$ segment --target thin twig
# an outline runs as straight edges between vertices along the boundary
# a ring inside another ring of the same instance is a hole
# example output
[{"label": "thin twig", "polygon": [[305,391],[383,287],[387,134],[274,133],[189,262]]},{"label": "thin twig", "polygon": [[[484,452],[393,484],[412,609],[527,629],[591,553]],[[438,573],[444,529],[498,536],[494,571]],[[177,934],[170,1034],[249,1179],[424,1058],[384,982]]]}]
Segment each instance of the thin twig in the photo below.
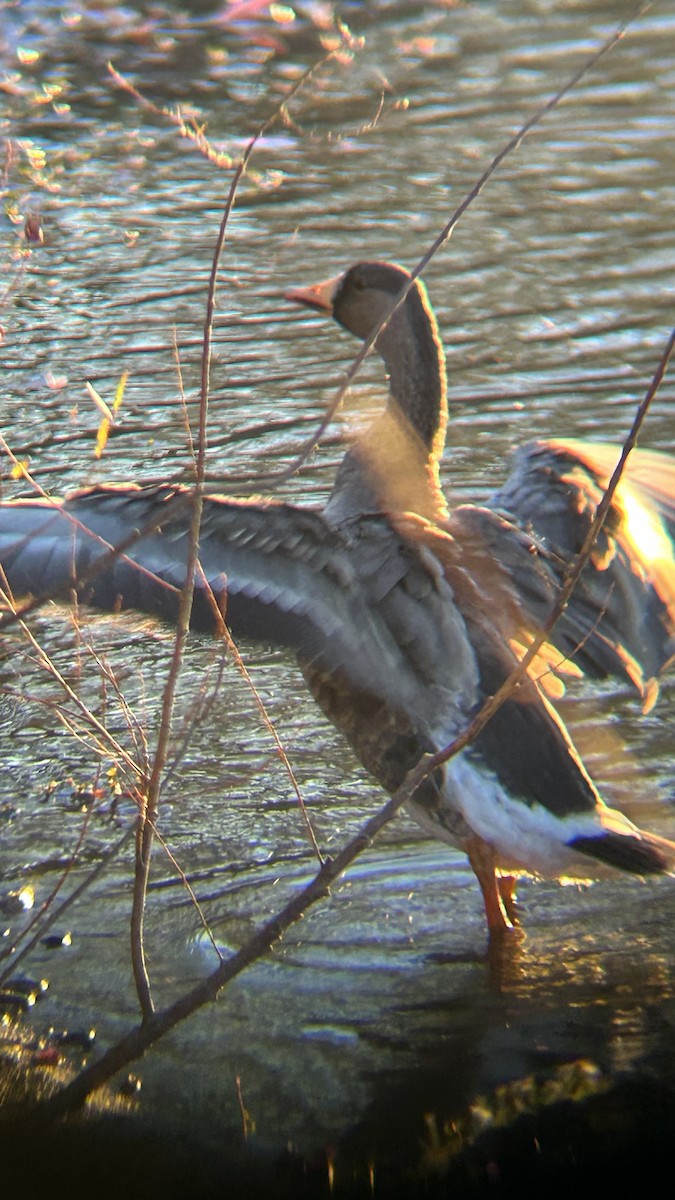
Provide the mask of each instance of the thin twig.
[{"label": "thin twig", "polygon": [[250,689],[262,720],[273,739],[276,753],[286,772],[297,801],[310,842],[319,863],[323,863],[323,858],[304,799],[291,764],[280,737],[226,623],[214,593],[206,578],[202,573],[202,585],[209,601],[213,613],[216,635],[224,642],[240,673]]},{"label": "thin twig", "polygon": [[217,282],[227,229],[240,182],[245,174],[255,146],[277,119],[281,111],[323,64],[333,58],[336,51],[331,51],[304,73],[250,140],[236,168],[229,188],[213,255],[208,285],[201,360],[201,381],[194,485],[190,495],[191,505],[185,580],[180,592],[175,640],[167,681],[164,688],[160,724],[151,774],[148,782],[146,807],[139,817],[136,866],[130,931],[133,974],[144,1020],[148,1020],[154,1010],[144,946],[144,918],[154,833],[158,818],[162,778],[169,752],[174,703],[185,645],[189,632],[199,551],[199,539],[202,517],[207,444],[207,431],[213,332],[216,303]]},{"label": "thin twig", "polygon": [[33,949],[49,928],[53,926],[78,899],[86,892],[129,841],[134,831],[135,827],[132,822],[126,829],[120,838],[104,855],[99,862],[80,883],[61,903],[58,907],[50,911],[42,922],[39,931],[16,953],[12,955],[10,965],[0,975],[0,987],[16,972],[19,964]]},{"label": "thin twig", "polygon": [[[114,756],[119,757],[135,777],[142,777],[143,773],[140,767],[119,742],[108,730],[72,688],[63,675],[42,648],[26,624],[22,620],[20,629],[35,651],[37,664],[54,678],[67,697],[84,718],[86,724],[92,727],[103,743],[111,748]],[[0,601],[12,605],[11,599],[0,585]]]},{"label": "thin twig", "polygon": [[191,116],[187,123],[179,108],[173,110],[165,106],[159,107],[147,98],[108,62],[107,69],[115,85],[130,95],[138,106],[156,116],[169,120],[178,130],[183,137],[192,142],[205,157],[219,167],[229,169],[232,165],[232,159],[229,154],[216,151],[202,129]]}]

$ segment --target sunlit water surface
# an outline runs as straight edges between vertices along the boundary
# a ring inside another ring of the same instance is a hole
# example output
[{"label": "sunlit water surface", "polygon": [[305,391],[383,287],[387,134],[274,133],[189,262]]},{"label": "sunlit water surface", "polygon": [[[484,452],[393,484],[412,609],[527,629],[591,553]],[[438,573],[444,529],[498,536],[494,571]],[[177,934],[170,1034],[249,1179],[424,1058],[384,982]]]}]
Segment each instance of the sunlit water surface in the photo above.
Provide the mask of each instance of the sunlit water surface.
[{"label": "sunlit water surface", "polygon": [[[341,1145],[347,1172],[376,1158],[416,1166],[428,1113],[443,1124],[499,1085],[583,1056],[611,1080],[633,1071],[673,1081],[673,885],[620,880],[584,891],[529,881],[520,888],[527,937],[513,950],[498,990],[489,981],[480,898],[467,864],[399,818],[322,904],[212,1006],[158,1047],[144,1064],[144,1107],[242,1142],[237,1080],[256,1128],[250,1146],[275,1153],[290,1142],[304,1155]],[[57,5],[26,3],[8,14],[0,66],[12,79],[3,131],[16,144],[10,198],[43,216],[46,240],[23,264],[15,257],[18,226],[0,225],[6,278],[13,284],[3,306],[2,433],[42,486],[55,492],[99,480],[185,478],[190,466],[181,389],[195,417],[207,278],[230,173],[208,161],[166,121],[114,88],[105,71],[108,59],[157,105],[196,107],[217,150],[237,156],[285,90],[321,54],[316,5],[291,27],[218,25],[206,4],[183,17],[171,7],[144,27],[131,7],[65,26]],[[464,8],[400,4],[344,5],[343,16],[366,41],[354,58],[323,67],[257,149],[228,228],[218,295],[207,465],[212,486],[242,494],[259,490],[259,477],[288,463],[311,430],[357,347],[334,327],[284,304],[286,286],[321,279],[366,256],[414,264],[486,165],[527,115],[558,88],[626,12],[624,4],[493,3]],[[501,481],[514,443],[551,434],[620,441],[653,371],[673,318],[675,19],[663,3],[636,21],[625,39],[501,168],[425,273],[448,353],[451,423],[444,473],[454,500],[479,500]],[[223,950],[239,945],[315,868],[294,795],[249,691],[230,662],[218,683],[219,652],[195,638],[183,673],[177,721],[188,720],[202,684],[218,690],[165,790],[161,829]],[[43,703],[59,694],[14,641],[3,664],[0,877],[4,893],[29,882],[44,901],[81,835],[84,820],[67,780],[91,787],[99,761]],[[59,925],[74,932],[68,951],[35,950],[27,966],[52,982],[37,1024],[97,1028],[100,1045],[126,1030],[138,1014],[128,955],[131,855],[127,850]],[[246,661],[289,754],[323,852],[334,853],[382,799],[331,728],[316,713],[288,656],[251,646]],[[675,837],[670,691],[644,720],[631,696],[607,685],[569,697],[564,709],[604,793],[650,827]],[[82,617],[79,631],[56,612],[33,625],[57,665],[129,746],[128,718],[109,683],[104,696],[91,646],[112,666],[136,721],[136,744],[154,745],[172,638],[149,622]],[[164,1004],[214,966],[216,957],[175,870],[158,849],[148,912],[148,955],[157,1002]],[[338,423],[300,473],[277,492],[300,503],[323,503],[343,447]],[[120,833],[133,811],[101,799],[66,892]],[[92,456],[99,415],[85,389],[86,380],[110,403],[122,372],[129,372],[120,419],[101,463]],[[641,444],[673,448],[672,386],[658,395]],[[354,410],[383,393],[378,363],[372,363],[351,396]],[[58,84],[60,102],[35,104],[35,94]],[[6,467],[3,493],[17,492]]]}]

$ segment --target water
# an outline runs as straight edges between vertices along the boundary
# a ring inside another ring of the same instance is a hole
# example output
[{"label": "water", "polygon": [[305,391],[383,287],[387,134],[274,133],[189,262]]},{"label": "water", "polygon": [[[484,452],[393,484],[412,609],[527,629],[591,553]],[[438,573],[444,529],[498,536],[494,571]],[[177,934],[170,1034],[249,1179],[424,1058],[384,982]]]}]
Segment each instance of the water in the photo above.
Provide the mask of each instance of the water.
[{"label": "water", "polygon": [[[240,1144],[243,1138],[236,1077],[256,1128],[248,1149],[277,1155],[288,1142],[309,1159],[337,1146],[337,1182],[395,1168],[416,1171],[431,1124],[460,1119],[477,1097],[578,1058],[591,1059],[608,1088],[627,1073],[672,1085],[673,885],[620,880],[585,891],[525,882],[521,890],[527,937],[514,948],[497,991],[489,979],[479,895],[463,858],[427,841],[401,817],[336,889],[271,953],[145,1061],[143,1112]],[[283,91],[319,54],[319,6],[308,5],[293,26],[217,24],[212,6],[109,9],[82,8],[80,20],[66,26],[59,6],[27,3],[7,12],[0,66],[17,77],[5,93],[5,134],[15,140],[17,159],[7,167],[10,202],[42,214],[46,243],[17,259],[19,226],[1,225],[0,258],[14,287],[4,302],[2,433],[42,486],[55,492],[101,480],[183,478],[190,468],[181,389],[194,416],[207,279],[229,173],[206,160],[164,119],[109,84],[107,60],[157,105],[196,107],[217,150],[237,155]],[[218,297],[207,469],[214,486],[247,495],[257,479],[292,460],[357,348],[346,334],[283,303],[285,287],[326,277],[364,256],[414,264],[485,166],[535,106],[551,95],[627,11],[622,4],[492,3],[466,9],[398,4],[344,5],[343,16],[366,41],[354,59],[324,68],[256,151],[228,230]],[[619,440],[628,426],[673,322],[675,22],[658,4],[502,167],[425,274],[448,353],[452,417],[444,474],[454,500],[478,500],[502,480],[512,444],[550,434]],[[161,832],[194,886],[221,947],[236,947],[314,868],[292,789],[234,665],[218,683],[218,652],[195,638],[183,673],[178,718],[189,720],[204,680],[216,692],[166,790]],[[44,702],[58,691],[11,642],[1,675],[3,744],[0,871],[5,891],[29,880],[43,902],[84,829],[68,780],[104,789],[84,835],[84,858],[93,862],[131,816],[127,800],[111,818],[104,783],[111,752],[75,741]],[[35,627],[55,661],[127,746],[153,745],[172,642],[166,632],[141,621],[81,617],[81,628],[50,612]],[[37,1024],[96,1025],[103,1045],[137,1017],[128,959],[129,854],[65,918],[74,940],[68,952],[35,951],[29,966],[53,982]],[[253,646],[246,659],[289,754],[324,853],[333,854],[381,798],[310,703],[289,657]],[[631,697],[605,686],[569,699],[565,712],[586,743],[604,793],[656,830],[675,836],[670,688],[644,721]],[[215,957],[176,873],[158,849],[148,915],[148,957],[158,1004],[166,1003],[215,965]],[[304,469],[278,492],[300,503],[323,503],[343,447],[338,423]],[[86,380],[110,403],[123,370],[129,372],[120,422],[100,463],[92,457],[98,414],[85,390]],[[672,385],[663,385],[640,444],[673,449]],[[136,726],[101,676],[89,643],[119,677]],[[349,401],[356,410],[383,386],[374,362]],[[17,47],[39,53],[33,64],[17,59]],[[20,490],[4,469],[3,495]]]}]

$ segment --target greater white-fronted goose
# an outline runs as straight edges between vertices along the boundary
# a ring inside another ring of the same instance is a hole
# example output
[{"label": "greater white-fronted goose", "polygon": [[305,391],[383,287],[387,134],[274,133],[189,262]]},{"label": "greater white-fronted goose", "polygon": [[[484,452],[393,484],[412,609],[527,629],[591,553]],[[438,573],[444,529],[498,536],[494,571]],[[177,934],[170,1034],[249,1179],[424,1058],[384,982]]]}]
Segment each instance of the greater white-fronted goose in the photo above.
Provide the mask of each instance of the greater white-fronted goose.
[{"label": "greater white-fronted goose", "polygon": [[[568,442],[532,448],[498,501],[536,495],[542,455],[555,499],[541,513],[549,523],[534,540],[514,502],[521,527],[494,509],[461,508],[449,516],[437,476],[447,417],[444,361],[433,316],[423,287],[416,283],[376,343],[390,375],[391,398],[384,413],[347,453],[325,512],[207,497],[200,539],[200,565],[234,632],[292,647],[317,702],[353,745],[364,764],[389,791],[395,789],[423,752],[443,747],[459,733],[485,697],[493,693],[516,663],[514,648],[526,642],[546,609],[603,479],[587,449],[587,460]],[[606,865],[642,874],[671,872],[675,864],[675,845],[643,832],[601,801],[554,709],[531,679],[526,679],[473,744],[422,784],[409,807],[428,831],[465,850],[480,881],[490,930],[509,926],[510,886],[498,873],[524,870],[546,876],[593,878]],[[188,518],[185,492],[176,487],[147,488],[96,488],[59,501],[23,500],[0,503],[0,560],[13,595],[77,590],[81,598],[104,609],[135,608],[172,620],[186,559]],[[561,649],[576,648],[583,670],[627,672],[644,692],[669,655],[673,632],[672,561],[653,573],[645,553],[634,566],[618,507],[613,527],[556,636]],[[291,298],[328,311],[357,336],[367,336],[407,276],[391,264],[362,263],[328,286],[293,291]],[[672,516],[672,464],[643,488],[639,461],[629,484],[641,501],[652,498],[651,521],[667,537],[665,521]],[[215,619],[204,581],[198,580],[194,622],[199,628],[212,628]],[[566,543],[546,545],[547,529],[564,523]],[[148,534],[130,544],[131,532],[148,528]]]}]

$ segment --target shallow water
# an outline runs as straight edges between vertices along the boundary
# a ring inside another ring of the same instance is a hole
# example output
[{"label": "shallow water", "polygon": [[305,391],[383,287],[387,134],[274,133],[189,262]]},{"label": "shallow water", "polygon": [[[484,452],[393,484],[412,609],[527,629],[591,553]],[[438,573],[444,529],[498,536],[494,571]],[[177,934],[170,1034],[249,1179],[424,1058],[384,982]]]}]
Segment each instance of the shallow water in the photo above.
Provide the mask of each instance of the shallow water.
[{"label": "shallow water", "polygon": [[[499,990],[489,980],[480,899],[464,859],[424,839],[403,817],[267,960],[240,977],[220,1002],[173,1034],[144,1064],[144,1110],[242,1141],[236,1078],[256,1127],[249,1149],[277,1154],[289,1142],[308,1158],[333,1146],[342,1180],[394,1165],[417,1170],[428,1122],[458,1119],[478,1095],[577,1058],[589,1058],[610,1082],[629,1072],[673,1084],[673,884],[617,881],[584,891],[531,882],[521,888],[526,937],[513,948]],[[196,106],[217,149],[237,155],[277,98],[319,54],[318,6],[308,4],[292,27],[217,25],[212,7],[101,10],[82,6],[80,20],[65,26],[59,6],[28,3],[7,11],[0,69],[18,76],[7,90],[3,133],[16,140],[17,161],[8,165],[10,200],[42,215],[46,240],[23,263],[14,257],[20,226],[0,225],[0,257],[15,285],[4,304],[2,431],[42,486],[55,491],[104,479],[182,477],[190,468],[173,337],[190,414],[194,413],[207,277],[229,176],[106,79],[108,60],[158,105]],[[344,334],[282,302],[288,284],[321,279],[368,255],[414,264],[495,152],[627,11],[623,4],[494,3],[468,8],[397,4],[343,5],[343,16],[366,41],[353,60],[324,68],[291,107],[292,124],[272,131],[257,150],[228,230],[219,294],[209,434],[209,476],[217,486],[244,494],[298,450],[357,347]],[[502,480],[510,446],[535,435],[622,438],[668,334],[673,311],[675,20],[657,4],[500,169],[425,274],[447,348],[452,420],[444,473],[454,499],[479,499]],[[221,947],[236,946],[312,871],[313,863],[291,788],[245,686],[231,664],[167,789],[161,832],[194,886]],[[0,699],[2,729],[0,878],[5,891],[28,880],[44,901],[83,826],[68,778],[91,787],[98,758],[63,729],[54,710],[11,695]],[[100,1044],[129,1027],[137,1014],[128,961],[129,854],[66,917],[74,942],[66,952],[35,951],[29,969],[51,977],[50,999],[36,1013],[43,1025],[97,1026]],[[288,751],[324,853],[332,854],[381,800],[336,735],[315,712],[287,655],[251,648],[246,659]],[[569,698],[565,710],[607,795],[655,830],[675,836],[670,689],[646,720],[630,697],[607,686]],[[168,634],[142,621],[93,618],[78,633],[57,613],[35,626],[56,662],[129,744],[126,716],[109,686],[104,697],[88,641],[111,663],[151,747],[171,648]],[[214,953],[173,870],[158,850],[148,917],[149,960],[160,1004],[214,966]],[[306,467],[279,492],[300,502],[323,502],[343,447],[336,425]],[[100,464],[92,457],[98,415],[83,386],[88,379],[110,403],[122,371],[129,371],[120,421]],[[213,646],[195,639],[183,677],[179,716],[190,715],[200,686],[218,672]],[[124,800],[113,818],[104,795],[85,835],[84,860],[94,861],[132,815]],[[13,644],[0,673],[4,686],[43,699],[57,694]],[[665,383],[640,444],[673,449],[672,385]],[[355,409],[382,393],[378,364],[369,364],[349,404]],[[55,106],[34,96],[57,83],[62,89]],[[6,469],[3,493],[19,490]]]}]

